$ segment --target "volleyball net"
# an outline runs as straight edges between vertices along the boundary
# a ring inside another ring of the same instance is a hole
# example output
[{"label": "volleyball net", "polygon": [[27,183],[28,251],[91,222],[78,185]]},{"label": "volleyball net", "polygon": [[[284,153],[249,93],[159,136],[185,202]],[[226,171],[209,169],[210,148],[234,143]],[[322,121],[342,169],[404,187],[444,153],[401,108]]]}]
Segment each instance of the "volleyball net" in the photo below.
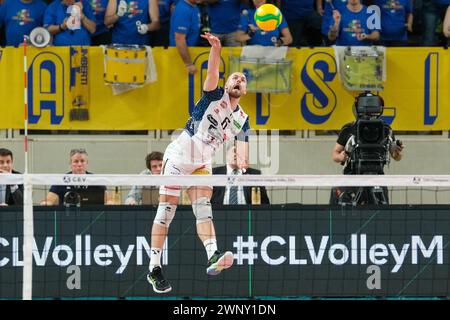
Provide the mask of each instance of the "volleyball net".
[{"label": "volleyball net", "polygon": [[[436,175],[399,176],[377,175],[350,176],[320,175],[301,176],[263,175],[225,176],[77,175],[34,174],[18,175],[2,174],[2,185],[24,184],[24,207],[0,207],[0,299],[95,298],[145,298],[154,299],[217,298],[368,297],[448,297],[450,280],[449,248],[450,238],[450,176]],[[172,283],[173,291],[163,295],[155,294],[146,279],[150,252],[150,232],[158,203],[145,202],[140,205],[123,205],[132,186],[140,186],[145,190],[158,185],[181,185],[184,189],[193,185],[210,185],[227,190],[234,185],[250,193],[253,204],[225,205],[220,202],[213,203],[213,214],[219,250],[231,250],[234,255],[234,266],[215,277],[206,275],[207,258],[203,245],[197,236],[196,223],[189,200],[182,195],[163,250],[162,263],[165,276]],[[39,206],[52,185],[73,186],[106,186],[111,205],[84,203],[82,199],[57,206]],[[267,193],[270,204],[263,202],[263,188]]]}]

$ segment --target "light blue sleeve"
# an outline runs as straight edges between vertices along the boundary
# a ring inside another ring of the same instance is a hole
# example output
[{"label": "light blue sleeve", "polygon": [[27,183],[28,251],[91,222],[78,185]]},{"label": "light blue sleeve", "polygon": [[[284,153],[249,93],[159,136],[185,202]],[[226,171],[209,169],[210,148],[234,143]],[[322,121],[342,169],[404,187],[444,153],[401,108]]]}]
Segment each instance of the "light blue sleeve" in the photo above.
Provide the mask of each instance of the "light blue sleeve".
[{"label": "light blue sleeve", "polygon": [[173,28],[174,32],[183,34],[187,34],[188,33],[191,26],[190,16],[185,12],[182,10],[174,10],[173,15],[173,20],[170,22],[173,23]]}]

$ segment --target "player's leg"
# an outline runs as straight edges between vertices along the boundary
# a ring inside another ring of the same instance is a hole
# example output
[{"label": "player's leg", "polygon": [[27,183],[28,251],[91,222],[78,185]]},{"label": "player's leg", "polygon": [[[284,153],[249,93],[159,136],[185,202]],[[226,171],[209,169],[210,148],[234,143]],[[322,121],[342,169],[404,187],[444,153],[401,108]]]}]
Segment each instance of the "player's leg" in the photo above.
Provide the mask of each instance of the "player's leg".
[{"label": "player's leg", "polygon": [[160,194],[160,200],[158,205],[157,212],[154,219],[151,232],[151,249],[152,251],[150,261],[150,271],[156,266],[161,266],[160,259],[163,246],[167,237],[169,227],[174,217],[176,210],[179,198],[178,196],[168,195],[164,194]]},{"label": "player's leg", "polygon": [[228,251],[222,254],[218,249],[215,230],[213,221],[213,217],[210,200],[212,195],[212,188],[209,186],[205,186],[201,187],[191,187],[188,189],[188,193],[196,219],[197,233],[205,248],[208,260],[207,267],[207,273],[210,275],[215,275],[220,273],[224,269],[226,269],[232,266],[234,258],[232,252]]},{"label": "player's leg", "polygon": [[[163,293],[171,291],[171,285],[164,277],[162,273],[161,258],[163,248],[168,232],[170,225],[175,215],[176,209],[178,204],[181,187],[179,186],[160,186],[160,196],[158,208],[154,220],[151,232],[151,251],[149,269],[149,273],[147,277],[148,281],[152,284],[154,291],[158,293]],[[178,167],[169,158],[164,160],[163,170],[161,174],[166,175],[182,174]]]}]

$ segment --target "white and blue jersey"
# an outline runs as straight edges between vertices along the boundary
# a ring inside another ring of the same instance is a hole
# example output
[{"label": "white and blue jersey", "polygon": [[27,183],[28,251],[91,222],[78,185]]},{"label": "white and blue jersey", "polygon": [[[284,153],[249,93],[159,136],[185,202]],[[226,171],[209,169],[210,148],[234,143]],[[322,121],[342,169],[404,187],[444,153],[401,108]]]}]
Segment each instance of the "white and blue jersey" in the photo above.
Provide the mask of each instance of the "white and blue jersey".
[{"label": "white and blue jersey", "polygon": [[194,159],[201,158],[203,163],[207,159],[211,159],[215,152],[224,142],[233,138],[243,141],[247,141],[248,137],[249,125],[248,116],[239,105],[232,111],[229,96],[223,88],[216,88],[215,90],[204,93],[202,97],[197,103],[192,112],[191,116],[187,122],[184,129],[189,136],[198,154]]}]

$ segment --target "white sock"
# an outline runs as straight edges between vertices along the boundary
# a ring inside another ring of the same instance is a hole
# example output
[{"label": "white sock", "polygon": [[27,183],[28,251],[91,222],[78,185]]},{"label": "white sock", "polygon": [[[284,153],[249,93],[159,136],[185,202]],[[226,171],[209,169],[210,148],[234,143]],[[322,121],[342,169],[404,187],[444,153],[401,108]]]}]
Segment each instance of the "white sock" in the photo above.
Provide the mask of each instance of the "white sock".
[{"label": "white sock", "polygon": [[152,246],[151,251],[150,258],[149,271],[152,272],[153,268],[157,266],[161,267],[161,263],[160,262],[161,258],[162,250],[161,248],[153,248]]},{"label": "white sock", "polygon": [[208,239],[203,242],[205,248],[207,253],[208,259],[209,260],[218,249],[217,248],[217,243],[216,239],[210,238],[212,239]]}]

